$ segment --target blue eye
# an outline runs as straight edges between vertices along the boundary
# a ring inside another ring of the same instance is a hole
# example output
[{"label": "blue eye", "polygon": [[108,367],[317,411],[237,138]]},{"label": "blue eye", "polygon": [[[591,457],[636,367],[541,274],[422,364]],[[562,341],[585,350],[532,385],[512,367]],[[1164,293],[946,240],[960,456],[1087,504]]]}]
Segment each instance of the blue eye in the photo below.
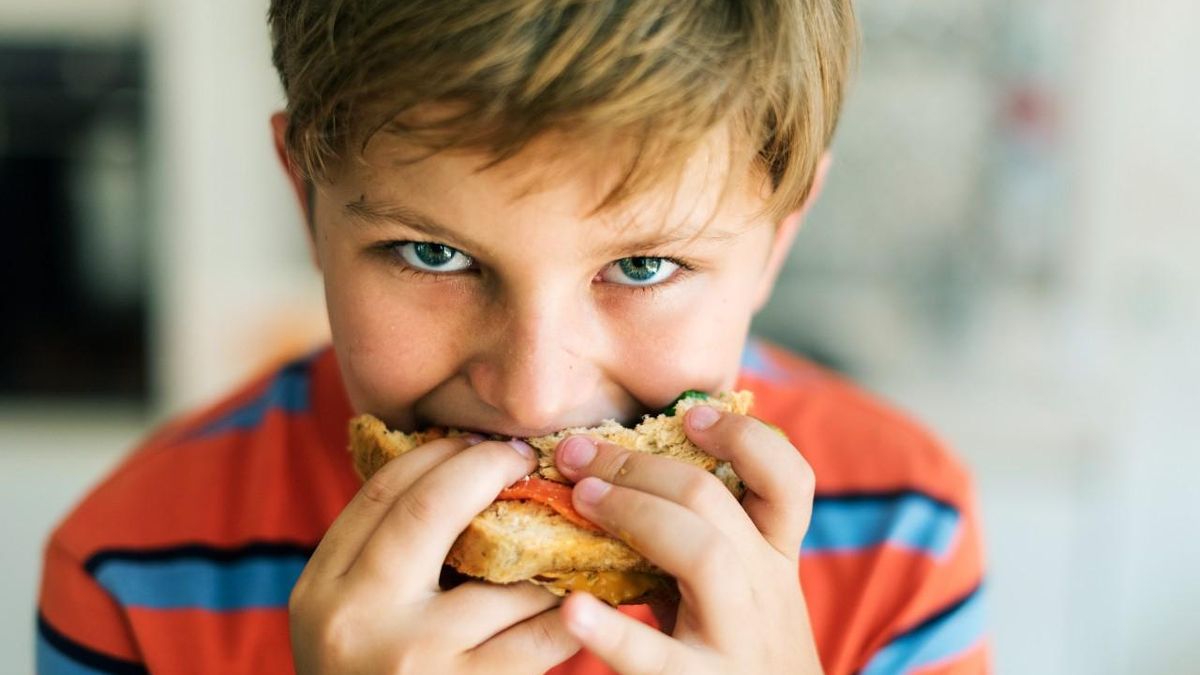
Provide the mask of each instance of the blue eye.
[{"label": "blue eye", "polygon": [[473,261],[471,257],[454,248],[441,244],[426,242],[405,242],[394,245],[396,249],[406,264],[420,271],[434,273],[446,273],[462,271],[471,267]]},{"label": "blue eye", "polygon": [[656,257],[629,257],[617,261],[612,264],[602,273],[601,278],[607,281],[619,284],[633,286],[650,286],[667,281],[681,265],[666,258]]}]

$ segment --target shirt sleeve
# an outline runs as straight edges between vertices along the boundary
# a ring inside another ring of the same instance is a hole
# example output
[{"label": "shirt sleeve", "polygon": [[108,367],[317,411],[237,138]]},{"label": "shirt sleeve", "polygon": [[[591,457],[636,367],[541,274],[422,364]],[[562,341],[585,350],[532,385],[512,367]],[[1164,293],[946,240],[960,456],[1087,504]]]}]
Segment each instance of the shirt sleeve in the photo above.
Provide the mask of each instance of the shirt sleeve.
[{"label": "shirt sleeve", "polygon": [[[879,634],[874,647],[867,654],[861,675],[927,674],[964,675],[990,672],[985,626],[983,564],[978,521],[972,489],[964,472],[953,501],[936,502],[928,509],[945,523],[946,547],[938,553],[936,545],[930,546],[936,554],[926,557],[927,564],[910,567],[908,589],[902,608]],[[900,521],[891,524],[895,531],[910,525]]]},{"label": "shirt sleeve", "polygon": [[38,607],[35,658],[37,675],[93,675],[98,673],[135,674],[148,673],[143,664],[126,615],[120,605],[94,579],[80,559],[70,553],[56,533],[46,546]]}]

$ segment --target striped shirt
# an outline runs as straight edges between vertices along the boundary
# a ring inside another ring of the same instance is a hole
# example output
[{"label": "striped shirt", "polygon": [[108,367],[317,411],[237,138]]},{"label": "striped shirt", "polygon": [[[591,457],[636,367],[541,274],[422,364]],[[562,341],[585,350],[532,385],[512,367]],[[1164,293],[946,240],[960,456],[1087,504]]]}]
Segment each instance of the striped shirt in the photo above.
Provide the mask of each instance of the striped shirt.
[{"label": "striped shirt", "polygon": [[[37,619],[36,667],[41,674],[146,673],[292,673],[287,607],[290,590],[322,535],[360,486],[347,454],[347,421],[352,414],[331,349],[326,348],[253,382],[213,407],[165,425],[107,476],[54,531],[46,547]],[[822,662],[827,673],[976,673],[988,670],[981,599],[982,563],[977,519],[968,474],[928,433],[847,382],[779,348],[752,340],[745,351],[738,387],[755,392],[754,415],[781,428],[814,468],[817,485],[810,528],[803,543],[798,570]],[[550,671],[556,675],[588,675],[610,672],[586,650]],[[654,618],[643,605],[621,610],[651,624]]]}]

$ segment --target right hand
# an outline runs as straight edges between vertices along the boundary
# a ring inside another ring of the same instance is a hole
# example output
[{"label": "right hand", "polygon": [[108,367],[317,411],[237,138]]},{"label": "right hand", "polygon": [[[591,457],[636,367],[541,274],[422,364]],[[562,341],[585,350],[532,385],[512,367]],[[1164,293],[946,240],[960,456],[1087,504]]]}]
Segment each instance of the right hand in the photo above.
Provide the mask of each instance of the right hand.
[{"label": "right hand", "polygon": [[328,673],[493,673],[510,674],[542,673],[573,655],[581,645],[566,632],[558,607],[561,599],[542,588],[524,583],[504,586],[472,581],[443,592],[437,583],[444,559],[459,533],[507,486],[531,472],[537,463],[508,443],[461,438],[444,438],[425,444],[386,464],[366,483],[330,527],[294,587],[289,602],[291,641],[296,670],[301,675]]}]

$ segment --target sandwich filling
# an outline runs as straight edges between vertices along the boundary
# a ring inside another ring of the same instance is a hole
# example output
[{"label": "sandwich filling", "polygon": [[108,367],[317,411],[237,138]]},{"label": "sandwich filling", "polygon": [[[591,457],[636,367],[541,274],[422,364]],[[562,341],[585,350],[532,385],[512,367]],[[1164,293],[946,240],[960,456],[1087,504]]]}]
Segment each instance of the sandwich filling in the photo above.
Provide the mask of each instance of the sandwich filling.
[{"label": "sandwich filling", "polygon": [[568,591],[585,591],[603,599],[620,601],[645,597],[652,592],[663,587],[665,583],[663,576],[649,573],[621,571],[580,571],[578,572],[546,572],[533,577],[530,581],[547,586],[560,595]]},{"label": "sandwich filling", "polygon": [[497,500],[529,500],[545,505],[576,526],[593,532],[602,533],[602,529],[582,516],[573,506],[571,496],[572,488],[567,485],[534,476],[527,476],[513,485],[506,488],[498,495]]}]

